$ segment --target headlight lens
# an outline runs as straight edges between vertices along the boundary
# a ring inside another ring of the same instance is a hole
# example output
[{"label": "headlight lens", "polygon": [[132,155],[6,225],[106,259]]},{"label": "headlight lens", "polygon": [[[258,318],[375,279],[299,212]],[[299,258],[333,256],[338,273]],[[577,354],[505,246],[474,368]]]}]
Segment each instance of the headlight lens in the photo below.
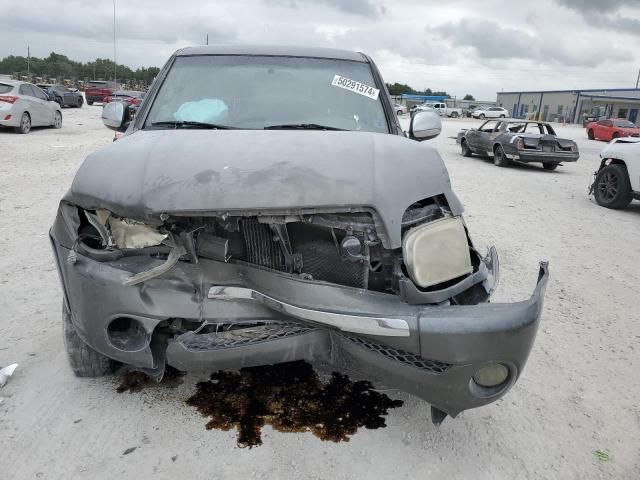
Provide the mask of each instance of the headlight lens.
[{"label": "headlight lens", "polygon": [[470,253],[464,226],[460,217],[454,217],[434,221],[411,229],[406,234],[403,241],[403,256],[410,278],[419,286],[425,288],[471,273],[473,269],[471,263]]}]

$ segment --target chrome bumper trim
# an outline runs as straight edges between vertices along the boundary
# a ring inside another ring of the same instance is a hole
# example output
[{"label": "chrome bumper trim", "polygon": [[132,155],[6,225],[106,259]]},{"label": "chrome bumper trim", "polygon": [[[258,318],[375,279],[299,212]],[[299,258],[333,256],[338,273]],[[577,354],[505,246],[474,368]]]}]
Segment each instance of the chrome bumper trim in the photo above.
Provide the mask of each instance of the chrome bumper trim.
[{"label": "chrome bumper trim", "polygon": [[230,286],[212,286],[208,293],[208,298],[216,300],[238,301],[239,300],[259,302],[267,307],[298,319],[310,321],[334,327],[342,331],[346,332],[384,336],[410,337],[409,325],[406,320],[399,318],[375,317],[317,310],[310,309],[293,305],[276,299],[249,288]]}]

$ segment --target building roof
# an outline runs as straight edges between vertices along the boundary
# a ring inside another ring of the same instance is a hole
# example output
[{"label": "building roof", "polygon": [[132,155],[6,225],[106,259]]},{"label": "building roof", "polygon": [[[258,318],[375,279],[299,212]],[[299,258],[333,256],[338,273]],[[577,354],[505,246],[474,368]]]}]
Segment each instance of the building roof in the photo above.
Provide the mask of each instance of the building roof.
[{"label": "building roof", "polygon": [[179,56],[206,55],[241,55],[274,56],[311,57],[365,62],[367,60],[364,54],[358,52],[331,48],[287,46],[263,45],[212,45],[210,46],[196,46],[188,47],[178,50],[174,55]]},{"label": "building roof", "polygon": [[606,88],[604,89],[581,89],[559,90],[548,90],[526,91],[518,91],[498,92],[497,91],[498,95],[503,94],[529,94],[552,93],[578,93],[582,94],[588,92],[600,93],[613,92],[638,92],[640,95],[640,88]]}]

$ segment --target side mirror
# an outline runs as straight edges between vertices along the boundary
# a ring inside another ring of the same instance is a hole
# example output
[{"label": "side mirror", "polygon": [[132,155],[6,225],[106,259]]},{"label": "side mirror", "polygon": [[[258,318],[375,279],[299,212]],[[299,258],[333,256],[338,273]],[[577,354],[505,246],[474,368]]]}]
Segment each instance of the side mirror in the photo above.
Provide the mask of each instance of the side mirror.
[{"label": "side mirror", "polygon": [[103,123],[107,128],[120,131],[124,125],[126,120],[125,115],[126,113],[124,104],[121,102],[111,102],[104,106],[102,113],[102,119]]},{"label": "side mirror", "polygon": [[440,116],[436,113],[431,111],[417,111],[411,119],[409,130],[409,138],[419,141],[428,140],[436,137],[441,133],[442,127]]}]

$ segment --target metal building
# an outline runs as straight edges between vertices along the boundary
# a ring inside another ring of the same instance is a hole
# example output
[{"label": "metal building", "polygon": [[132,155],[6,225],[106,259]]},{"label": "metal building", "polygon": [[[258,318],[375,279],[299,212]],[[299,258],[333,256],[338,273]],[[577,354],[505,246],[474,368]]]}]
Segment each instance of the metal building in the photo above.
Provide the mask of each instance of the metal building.
[{"label": "metal building", "polygon": [[568,123],[582,123],[587,120],[606,117],[627,119],[636,124],[640,124],[640,89],[601,89],[501,92],[497,93],[497,104],[510,111],[512,116],[518,118],[534,118],[546,121],[560,121]]}]

